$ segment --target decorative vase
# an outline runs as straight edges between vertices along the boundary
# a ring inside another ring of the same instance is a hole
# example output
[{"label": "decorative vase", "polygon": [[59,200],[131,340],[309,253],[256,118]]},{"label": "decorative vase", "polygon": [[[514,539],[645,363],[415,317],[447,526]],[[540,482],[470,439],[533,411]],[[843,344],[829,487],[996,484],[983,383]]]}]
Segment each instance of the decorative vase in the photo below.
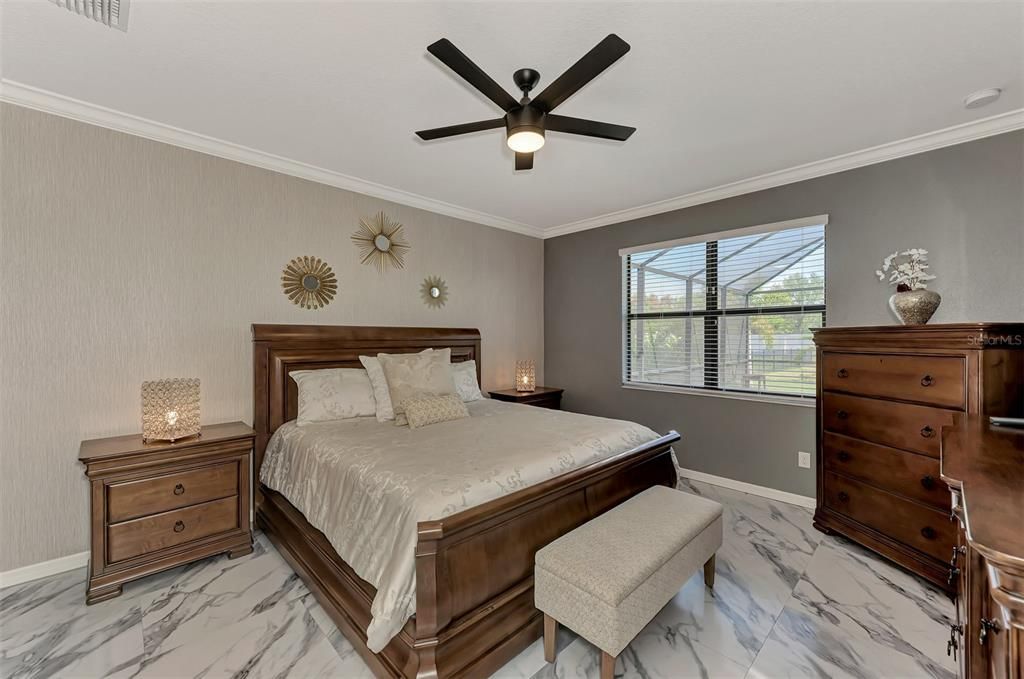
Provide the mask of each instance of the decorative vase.
[{"label": "decorative vase", "polygon": [[925,289],[920,289],[894,293],[890,298],[889,303],[891,308],[904,325],[925,325],[940,305],[941,297],[938,293]]}]

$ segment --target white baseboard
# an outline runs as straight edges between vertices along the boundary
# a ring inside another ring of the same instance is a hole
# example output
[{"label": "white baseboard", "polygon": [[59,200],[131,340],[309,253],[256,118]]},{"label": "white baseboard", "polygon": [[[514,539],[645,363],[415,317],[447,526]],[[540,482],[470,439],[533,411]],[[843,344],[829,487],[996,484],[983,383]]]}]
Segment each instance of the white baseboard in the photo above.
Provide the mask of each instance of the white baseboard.
[{"label": "white baseboard", "polygon": [[0,573],[0,589],[42,578],[87,566],[90,554],[87,550],[79,553],[73,554],[7,571]]},{"label": "white baseboard", "polygon": [[684,477],[693,480],[720,486],[738,491],[807,508],[816,508],[816,498],[806,496],[748,483],[689,469],[678,468],[679,473]]}]

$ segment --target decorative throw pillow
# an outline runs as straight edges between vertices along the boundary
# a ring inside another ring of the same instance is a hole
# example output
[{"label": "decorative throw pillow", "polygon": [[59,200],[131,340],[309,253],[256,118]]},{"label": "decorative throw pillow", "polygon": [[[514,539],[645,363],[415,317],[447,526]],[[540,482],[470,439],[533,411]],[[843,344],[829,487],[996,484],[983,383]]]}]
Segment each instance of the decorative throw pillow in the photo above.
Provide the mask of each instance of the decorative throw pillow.
[{"label": "decorative throw pillow", "polygon": [[450,364],[450,348],[419,354],[378,354],[387,382],[390,397],[397,425],[405,425],[404,402],[414,398],[456,394]]},{"label": "decorative throw pillow", "polygon": [[366,416],[373,416],[376,411],[376,404],[367,371],[359,369],[324,369],[295,371],[289,374],[298,386],[298,412],[296,420],[298,425]]},{"label": "decorative throw pillow", "polygon": [[469,417],[469,411],[459,396],[454,394],[407,399],[404,403],[406,415],[410,428],[418,428],[427,425]]},{"label": "decorative throw pillow", "polygon": [[452,374],[457,394],[461,398],[463,402],[469,402],[483,399],[483,395],[481,392],[477,379],[477,373],[475,360],[470,360],[452,364]]},{"label": "decorative throw pillow", "polygon": [[[376,418],[380,422],[395,420],[395,415],[386,378],[378,357],[360,356],[359,359],[366,370],[373,392],[376,403]],[[429,348],[419,353],[424,354],[434,352]]]}]

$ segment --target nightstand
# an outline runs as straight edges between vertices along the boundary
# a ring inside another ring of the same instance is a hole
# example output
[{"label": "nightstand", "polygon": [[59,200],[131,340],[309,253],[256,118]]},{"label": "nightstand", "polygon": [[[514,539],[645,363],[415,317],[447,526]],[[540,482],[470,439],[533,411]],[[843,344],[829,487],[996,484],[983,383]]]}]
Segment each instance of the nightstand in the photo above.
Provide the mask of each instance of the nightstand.
[{"label": "nightstand", "polygon": [[85,465],[91,488],[91,553],[86,600],[88,605],[120,595],[125,582],[216,554],[227,553],[232,558],[252,552],[250,517],[250,469],[255,432],[242,422],[203,426],[200,436],[177,441],[143,443],[141,435],[137,435],[82,441],[78,460]]},{"label": "nightstand", "polygon": [[487,392],[494,399],[502,401],[512,402],[558,410],[564,390],[562,389],[539,386],[532,392],[521,392],[511,389]]}]

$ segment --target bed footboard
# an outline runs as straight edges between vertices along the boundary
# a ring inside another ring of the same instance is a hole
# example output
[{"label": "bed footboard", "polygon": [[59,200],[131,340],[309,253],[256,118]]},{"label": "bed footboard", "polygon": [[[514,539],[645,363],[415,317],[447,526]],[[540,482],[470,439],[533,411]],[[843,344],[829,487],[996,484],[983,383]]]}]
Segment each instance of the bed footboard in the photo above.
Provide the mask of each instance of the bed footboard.
[{"label": "bed footboard", "polygon": [[417,602],[413,645],[418,659],[417,677],[487,677],[541,635],[541,615],[533,606],[533,569],[536,550],[634,495],[654,485],[675,486],[676,474],[670,451],[679,434],[672,432],[648,444],[442,519],[419,523],[416,556]]}]

